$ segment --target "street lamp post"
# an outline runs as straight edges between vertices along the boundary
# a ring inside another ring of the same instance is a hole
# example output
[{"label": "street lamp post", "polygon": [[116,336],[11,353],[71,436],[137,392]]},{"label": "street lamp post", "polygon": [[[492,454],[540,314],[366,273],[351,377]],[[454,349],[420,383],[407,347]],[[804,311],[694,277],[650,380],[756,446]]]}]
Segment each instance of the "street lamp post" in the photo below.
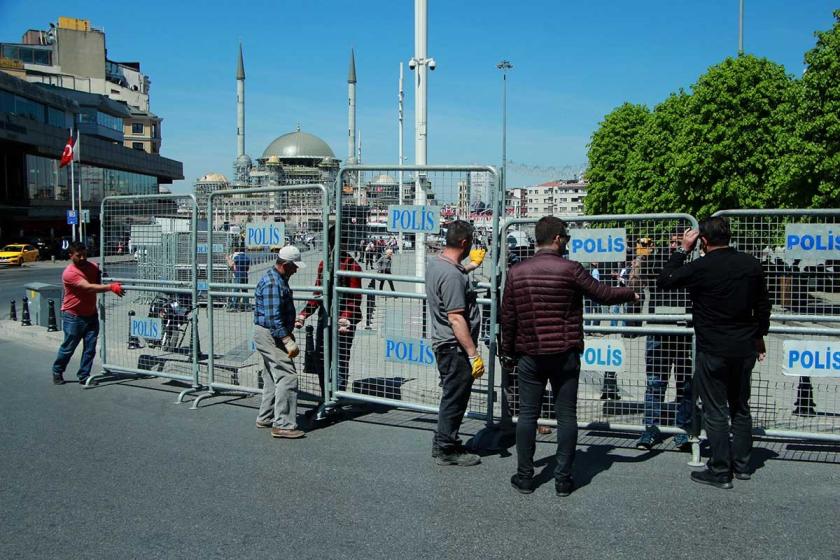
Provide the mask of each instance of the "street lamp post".
[{"label": "street lamp post", "polygon": [[513,68],[512,64],[508,60],[503,60],[497,64],[497,68],[501,70],[503,74],[503,86],[502,109],[502,185],[501,194],[502,200],[504,200],[506,185],[506,100],[506,92],[507,88],[506,83],[506,78],[507,72]]},{"label": "street lamp post", "polygon": [[744,0],[740,0],[739,5],[739,23],[738,46],[738,54],[742,56],[744,52],[743,45],[743,31],[744,9]]}]

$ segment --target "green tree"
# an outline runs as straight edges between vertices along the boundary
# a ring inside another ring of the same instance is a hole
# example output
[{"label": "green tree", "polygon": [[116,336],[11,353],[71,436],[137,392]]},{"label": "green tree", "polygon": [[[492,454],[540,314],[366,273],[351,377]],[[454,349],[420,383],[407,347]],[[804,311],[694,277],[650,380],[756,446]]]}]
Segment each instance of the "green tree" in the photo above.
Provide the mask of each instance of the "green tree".
[{"label": "green tree", "polygon": [[650,115],[648,108],[642,105],[625,103],[606,115],[591,139],[588,152],[589,167],[586,173],[588,183],[587,194],[584,204],[588,214],[596,214],[619,213],[623,211],[624,192],[628,185],[627,174],[627,161],[639,138],[639,132],[646,122]]},{"label": "green tree", "polygon": [[813,185],[813,196],[811,202],[814,207],[837,207],[840,199],[840,9],[834,12],[835,24],[831,30],[816,32],[817,42],[816,47],[805,54],[806,70],[801,80],[802,88],[798,127],[798,136],[802,141],[801,149],[803,150],[802,165],[808,168],[802,173],[806,176],[805,181]]},{"label": "green tree", "polygon": [[795,110],[796,88],[793,78],[786,74],[783,67],[766,59],[748,55],[727,59],[704,74],[693,87],[687,106],[686,116],[674,139],[673,148],[676,154],[672,188],[675,200],[681,201],[683,209],[699,215],[708,215],[719,209],[738,208],[789,207],[803,204],[803,195],[795,187],[797,178],[781,171],[779,165],[794,146],[791,113]]}]

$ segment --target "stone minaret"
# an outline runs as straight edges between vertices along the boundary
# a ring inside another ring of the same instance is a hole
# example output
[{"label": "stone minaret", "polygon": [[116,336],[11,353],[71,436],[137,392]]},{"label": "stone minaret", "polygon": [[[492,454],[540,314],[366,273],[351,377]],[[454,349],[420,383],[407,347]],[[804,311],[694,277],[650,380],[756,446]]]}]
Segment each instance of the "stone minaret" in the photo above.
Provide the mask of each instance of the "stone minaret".
[{"label": "stone minaret", "polygon": [[348,120],[348,151],[347,164],[351,164],[356,163],[356,94],[356,77],[354,53],[351,48],[351,53],[348,77]]},{"label": "stone minaret", "polygon": [[242,45],[240,44],[238,61],[236,73],[237,86],[237,158],[241,158],[245,153],[245,76],[242,49]]}]

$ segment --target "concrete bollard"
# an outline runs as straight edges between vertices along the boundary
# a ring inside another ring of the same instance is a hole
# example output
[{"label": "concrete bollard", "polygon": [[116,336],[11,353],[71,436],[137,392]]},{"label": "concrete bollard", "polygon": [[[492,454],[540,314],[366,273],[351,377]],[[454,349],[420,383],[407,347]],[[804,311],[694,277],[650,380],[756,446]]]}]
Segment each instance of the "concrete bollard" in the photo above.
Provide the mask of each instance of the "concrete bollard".
[{"label": "concrete bollard", "polygon": [[131,309],[128,313],[129,319],[129,325],[128,348],[129,350],[138,349],[140,348],[139,340],[136,336],[132,336],[131,325],[133,319],[135,315],[135,311]]},{"label": "concrete bollard", "polygon": [[55,309],[55,303],[53,299],[48,299],[48,325],[47,332],[58,332],[57,321]]},{"label": "concrete bollard", "polygon": [[10,320],[15,321],[19,320],[17,318],[16,304],[15,300],[10,300]]},{"label": "concrete bollard", "polygon": [[28,298],[23,296],[22,303],[22,315],[21,326],[31,326],[31,321],[28,303]]}]

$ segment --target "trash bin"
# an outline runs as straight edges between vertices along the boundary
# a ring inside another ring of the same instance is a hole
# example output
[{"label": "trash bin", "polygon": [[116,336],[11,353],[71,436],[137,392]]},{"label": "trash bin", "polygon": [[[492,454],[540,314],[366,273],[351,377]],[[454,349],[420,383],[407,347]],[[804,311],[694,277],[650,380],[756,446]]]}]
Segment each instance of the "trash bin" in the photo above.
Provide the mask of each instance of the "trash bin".
[{"label": "trash bin", "polygon": [[61,315],[60,311],[63,294],[63,287],[61,286],[37,282],[33,282],[25,285],[26,295],[29,301],[29,307],[32,324],[37,326],[48,327],[49,313],[49,299],[54,300],[57,327],[60,331],[62,327]]}]

